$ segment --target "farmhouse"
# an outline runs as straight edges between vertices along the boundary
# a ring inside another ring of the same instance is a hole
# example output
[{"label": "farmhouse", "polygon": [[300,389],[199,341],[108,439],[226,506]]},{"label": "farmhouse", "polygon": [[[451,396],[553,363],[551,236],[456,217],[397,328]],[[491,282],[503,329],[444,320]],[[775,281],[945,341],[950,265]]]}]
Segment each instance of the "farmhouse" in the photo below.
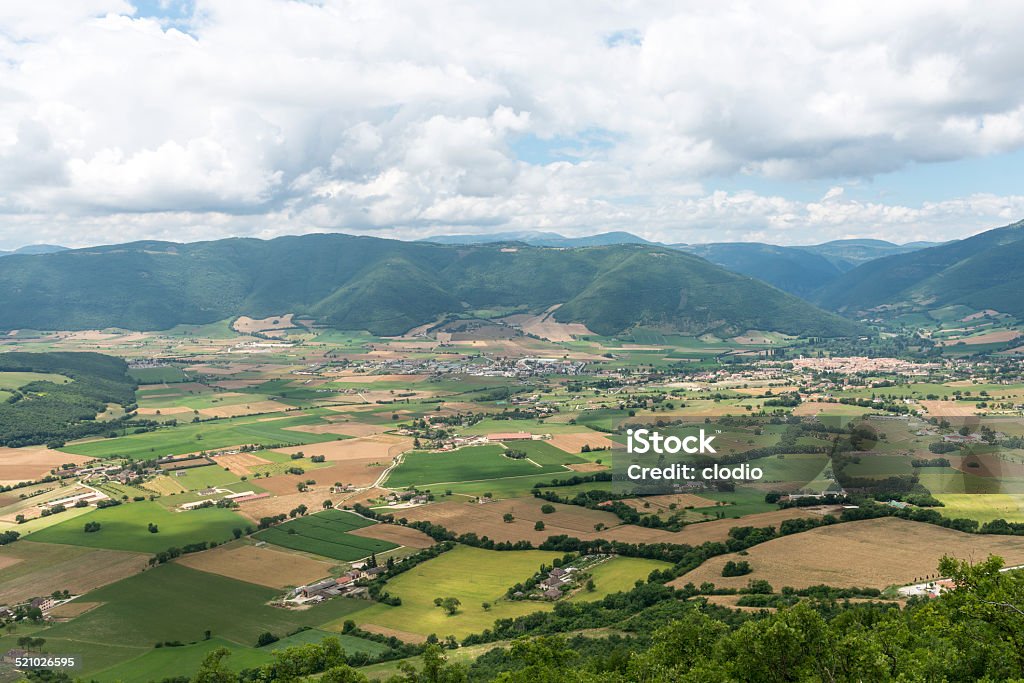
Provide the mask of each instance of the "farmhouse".
[{"label": "farmhouse", "polygon": [[325,593],[329,589],[335,587],[337,584],[337,580],[333,578],[328,578],[305,586],[299,587],[297,590],[302,597],[309,598]]},{"label": "farmhouse", "polygon": [[557,588],[550,588],[543,593],[545,598],[553,600],[556,600],[562,597],[562,591]]},{"label": "farmhouse", "polygon": [[493,433],[487,435],[487,440],[491,442],[515,441],[532,440],[534,436],[530,433],[522,432],[508,432],[506,433]]},{"label": "farmhouse", "polygon": [[76,494],[48,501],[41,505],[50,508],[60,505],[67,507],[71,507],[82,501],[88,504],[93,504],[100,500],[108,499],[108,496],[98,491],[88,489],[81,493]]},{"label": "farmhouse", "polygon": [[43,611],[45,611],[51,608],[56,604],[54,599],[51,597],[36,597],[30,603],[30,607],[37,608]]},{"label": "farmhouse", "polygon": [[13,664],[16,660],[25,657],[27,653],[25,650],[17,649],[11,649],[6,652],[3,656],[1,661],[5,663]]}]

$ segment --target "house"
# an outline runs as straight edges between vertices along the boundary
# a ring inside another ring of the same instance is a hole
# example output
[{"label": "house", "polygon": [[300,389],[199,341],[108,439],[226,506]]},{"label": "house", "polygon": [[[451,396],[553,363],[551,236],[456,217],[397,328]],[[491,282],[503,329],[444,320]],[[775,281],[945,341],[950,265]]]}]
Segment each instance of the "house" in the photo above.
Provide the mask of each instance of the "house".
[{"label": "house", "polygon": [[544,597],[548,599],[555,600],[559,599],[563,595],[562,591],[557,588],[550,588],[543,593]]},{"label": "house", "polygon": [[381,575],[387,571],[387,567],[376,567],[368,568],[363,571],[364,576],[371,579]]},{"label": "house", "polygon": [[564,569],[557,567],[549,571],[549,576],[552,577],[559,578],[564,576],[569,573]]},{"label": "house", "polygon": [[11,649],[4,654],[1,661],[12,664],[18,659],[26,656],[26,651],[19,649]]},{"label": "house", "polygon": [[33,599],[30,603],[30,607],[38,608],[42,611],[45,611],[51,608],[55,605],[55,601],[52,597],[46,596],[48,597],[38,597]]}]

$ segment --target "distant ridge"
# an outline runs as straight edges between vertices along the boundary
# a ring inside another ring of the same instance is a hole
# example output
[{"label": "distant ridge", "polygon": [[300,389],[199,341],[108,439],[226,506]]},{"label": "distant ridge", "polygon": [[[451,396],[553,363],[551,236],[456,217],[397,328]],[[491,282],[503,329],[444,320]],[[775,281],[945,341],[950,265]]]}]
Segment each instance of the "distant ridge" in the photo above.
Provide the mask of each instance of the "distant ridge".
[{"label": "distant ridge", "polygon": [[554,316],[559,322],[580,322],[599,335],[615,335],[639,324],[687,334],[737,335],[751,329],[815,336],[845,336],[863,332],[860,326],[754,279],[728,271],[699,257],[666,247],[632,244],[551,249],[518,244],[445,245],[333,234],[316,234],[267,240],[237,238],[186,244],[150,241],[34,255],[13,255],[0,260],[0,324],[7,329],[86,329],[110,327],[151,330],[166,329],[182,323],[207,323],[243,314],[258,317],[288,313],[304,314],[337,329],[365,329],[380,335],[396,335],[444,316],[472,316],[477,309],[539,313],[561,303]]},{"label": "distant ridge", "polygon": [[27,245],[11,251],[0,251],[0,257],[21,254],[41,254],[54,253],[67,250],[68,248],[64,246],[41,244],[35,245]]},{"label": "distant ridge", "polygon": [[624,231],[610,232],[575,238],[567,237],[551,232],[529,231],[519,231],[517,232],[508,232],[476,234],[442,235],[420,239],[421,242],[431,242],[439,244],[483,244],[505,242],[519,242],[533,246],[548,247],[595,246],[605,246],[619,244],[658,244]]},{"label": "distant ridge", "polygon": [[828,308],[855,315],[883,305],[930,309],[955,304],[960,304],[980,309],[993,309],[1024,318],[1024,261],[1024,220],[1007,226],[990,230],[965,239],[908,253],[893,255],[866,263],[846,273],[815,293],[813,300]]}]

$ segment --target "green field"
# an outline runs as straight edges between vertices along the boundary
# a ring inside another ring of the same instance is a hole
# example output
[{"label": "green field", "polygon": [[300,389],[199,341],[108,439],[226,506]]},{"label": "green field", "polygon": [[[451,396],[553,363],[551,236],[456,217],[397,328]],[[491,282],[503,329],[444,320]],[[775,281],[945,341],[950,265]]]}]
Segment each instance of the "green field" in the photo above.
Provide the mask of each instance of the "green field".
[{"label": "green field", "polygon": [[181,368],[169,366],[163,367],[150,367],[129,369],[128,374],[141,385],[184,382],[190,380]]},{"label": "green field", "polygon": [[938,494],[934,496],[946,506],[938,509],[944,516],[952,518],[965,518],[974,519],[980,522],[987,522],[996,519],[1002,519],[1012,522],[1024,522],[1024,495],[1016,494]]},{"label": "green field", "polygon": [[507,444],[509,448],[527,453],[527,457],[542,466],[559,466],[565,464],[575,464],[589,462],[586,458],[573,454],[568,453],[544,441],[517,441]]},{"label": "green field", "polygon": [[[279,592],[272,589],[190,569],[173,563],[163,565],[89,593],[85,600],[106,603],[68,622],[57,624],[39,633],[54,648],[59,647],[61,652],[80,653],[87,660],[83,674],[107,668],[118,662],[108,662],[110,655],[95,658],[96,666],[92,666],[95,644],[115,643],[122,650],[121,660],[131,659],[151,651],[155,643],[164,641],[201,642],[207,629],[215,636],[246,647],[254,646],[260,633],[269,631],[283,636],[301,626],[316,626],[346,617],[368,605],[365,601],[337,598],[305,610],[287,610],[267,605]],[[170,674],[177,673],[172,664]]]},{"label": "green field", "polygon": [[235,672],[248,668],[255,668],[273,661],[270,650],[262,648],[244,647],[219,637],[213,637],[208,641],[202,640],[196,643],[179,647],[152,648],[139,656],[90,675],[90,679],[105,683],[142,683],[160,680],[174,676],[192,676],[196,673],[204,658],[213,650],[222,647],[227,648],[231,654],[224,663]]},{"label": "green field", "polygon": [[615,557],[588,570],[595,585],[594,592],[581,591],[568,598],[569,601],[588,601],[601,599],[608,595],[633,589],[636,581],[645,580],[652,571],[665,569],[672,567],[670,563],[639,558]]},{"label": "green field", "polygon": [[293,426],[324,424],[323,420],[315,415],[300,415],[293,417],[283,417],[278,420],[266,420],[257,416],[242,418],[214,420],[201,423],[189,423],[140,434],[134,434],[112,439],[102,439],[70,444],[60,450],[66,452],[100,458],[121,457],[136,459],[146,459],[168,455],[178,455],[242,444],[259,444],[266,445],[289,444],[300,445],[334,440],[345,438],[332,434],[318,434],[284,429]]},{"label": "green field", "polygon": [[226,470],[218,465],[209,465],[175,471],[166,474],[187,489],[192,490],[216,487],[223,487],[242,483],[239,475]]},{"label": "green field", "polygon": [[[232,538],[232,528],[244,528],[250,522],[230,509],[210,508],[181,512],[169,511],[154,501],[128,503],[104,509],[98,509],[81,516],[33,533],[29,536],[34,541],[153,553],[202,541],[224,541]],[[101,524],[99,532],[85,533],[83,528],[86,521],[95,521]],[[147,526],[151,522],[157,525],[159,533],[150,533]]]},{"label": "green field", "polygon": [[[388,581],[386,590],[402,599],[402,604],[396,608],[378,603],[352,617],[357,623],[378,625],[426,635],[435,633],[442,637],[451,633],[460,637],[491,627],[497,618],[510,618],[549,608],[553,604],[528,601],[511,601],[500,599],[508,587],[526,579],[538,570],[540,564],[549,563],[561,553],[538,551],[490,551],[461,545],[452,550],[427,561]],[[432,603],[436,597],[457,597],[463,605],[455,615],[448,616]],[[491,602],[492,608],[486,611],[482,608],[482,602]],[[340,620],[329,628],[341,628]]]},{"label": "green field", "polygon": [[71,382],[73,380],[63,375],[52,373],[29,372],[8,371],[4,372],[0,372],[0,390],[4,390],[17,389],[32,382],[39,381],[47,381],[60,384]]},{"label": "green field", "polygon": [[286,548],[307,552],[342,561],[355,561],[376,553],[380,553],[395,549],[397,545],[387,542],[345,533],[351,530],[370,526],[375,523],[352,513],[336,510],[328,510],[306,517],[300,517],[280,525],[260,531],[253,538]]},{"label": "green field", "polygon": [[516,460],[503,456],[504,450],[500,445],[469,447],[446,453],[410,452],[405,455],[402,463],[392,471],[385,485],[396,488],[439,483],[476,481],[526,475],[565,472],[565,468],[558,465],[536,465],[524,459]]}]

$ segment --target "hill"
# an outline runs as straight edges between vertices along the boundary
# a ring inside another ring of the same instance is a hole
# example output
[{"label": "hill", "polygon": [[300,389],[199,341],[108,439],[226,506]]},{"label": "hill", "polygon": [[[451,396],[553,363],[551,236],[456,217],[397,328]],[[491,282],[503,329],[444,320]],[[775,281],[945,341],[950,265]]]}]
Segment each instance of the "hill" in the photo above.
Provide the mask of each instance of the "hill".
[{"label": "hill", "polygon": [[969,238],[913,252],[885,257],[862,265],[844,274],[815,293],[812,300],[828,308],[852,314],[885,305],[900,305],[913,308],[935,308],[955,304],[963,304],[979,310],[989,308],[1017,316],[1024,316],[1024,300],[1018,295],[1024,285],[1024,220],[1010,225],[984,232]]},{"label": "hill", "polygon": [[902,245],[895,244],[887,241],[874,239],[847,239],[827,242],[817,245],[794,247],[821,256],[828,260],[843,273],[860,265],[877,259],[898,254],[909,253],[922,249],[938,245],[940,243],[920,242],[915,242]]},{"label": "hill", "polygon": [[556,249],[502,245],[442,245],[333,234],[319,234],[269,240],[233,239],[185,244],[149,241],[44,254],[11,256],[0,261],[0,286],[6,294],[0,302],[0,319],[6,329],[88,329],[92,328],[167,329],[181,323],[207,323],[238,315],[262,317],[290,312],[304,314],[339,329],[366,329],[379,335],[399,334],[445,315],[501,306],[536,313],[561,303],[557,320],[583,322],[598,334],[615,334],[638,324],[656,324],[687,333],[737,334],[752,328],[802,335],[839,336],[857,333],[857,326],[769,286],[674,249],[642,245],[620,245]]},{"label": "hill", "polygon": [[621,231],[604,233],[576,238],[566,237],[556,233],[533,231],[521,231],[484,234],[441,235],[419,240],[442,244],[481,244],[505,242],[518,242],[534,246],[557,247],[590,246],[604,246],[618,244],[655,244],[630,233]]},{"label": "hill", "polygon": [[0,257],[18,254],[39,254],[59,252],[68,249],[66,247],[55,245],[37,244],[39,245],[27,245],[11,251],[0,251]]},{"label": "hill", "polygon": [[756,243],[713,243],[696,245],[679,245],[679,248],[702,257],[729,270],[756,278],[797,296],[806,297],[842,274],[843,270],[825,256],[800,247],[787,247]]}]

